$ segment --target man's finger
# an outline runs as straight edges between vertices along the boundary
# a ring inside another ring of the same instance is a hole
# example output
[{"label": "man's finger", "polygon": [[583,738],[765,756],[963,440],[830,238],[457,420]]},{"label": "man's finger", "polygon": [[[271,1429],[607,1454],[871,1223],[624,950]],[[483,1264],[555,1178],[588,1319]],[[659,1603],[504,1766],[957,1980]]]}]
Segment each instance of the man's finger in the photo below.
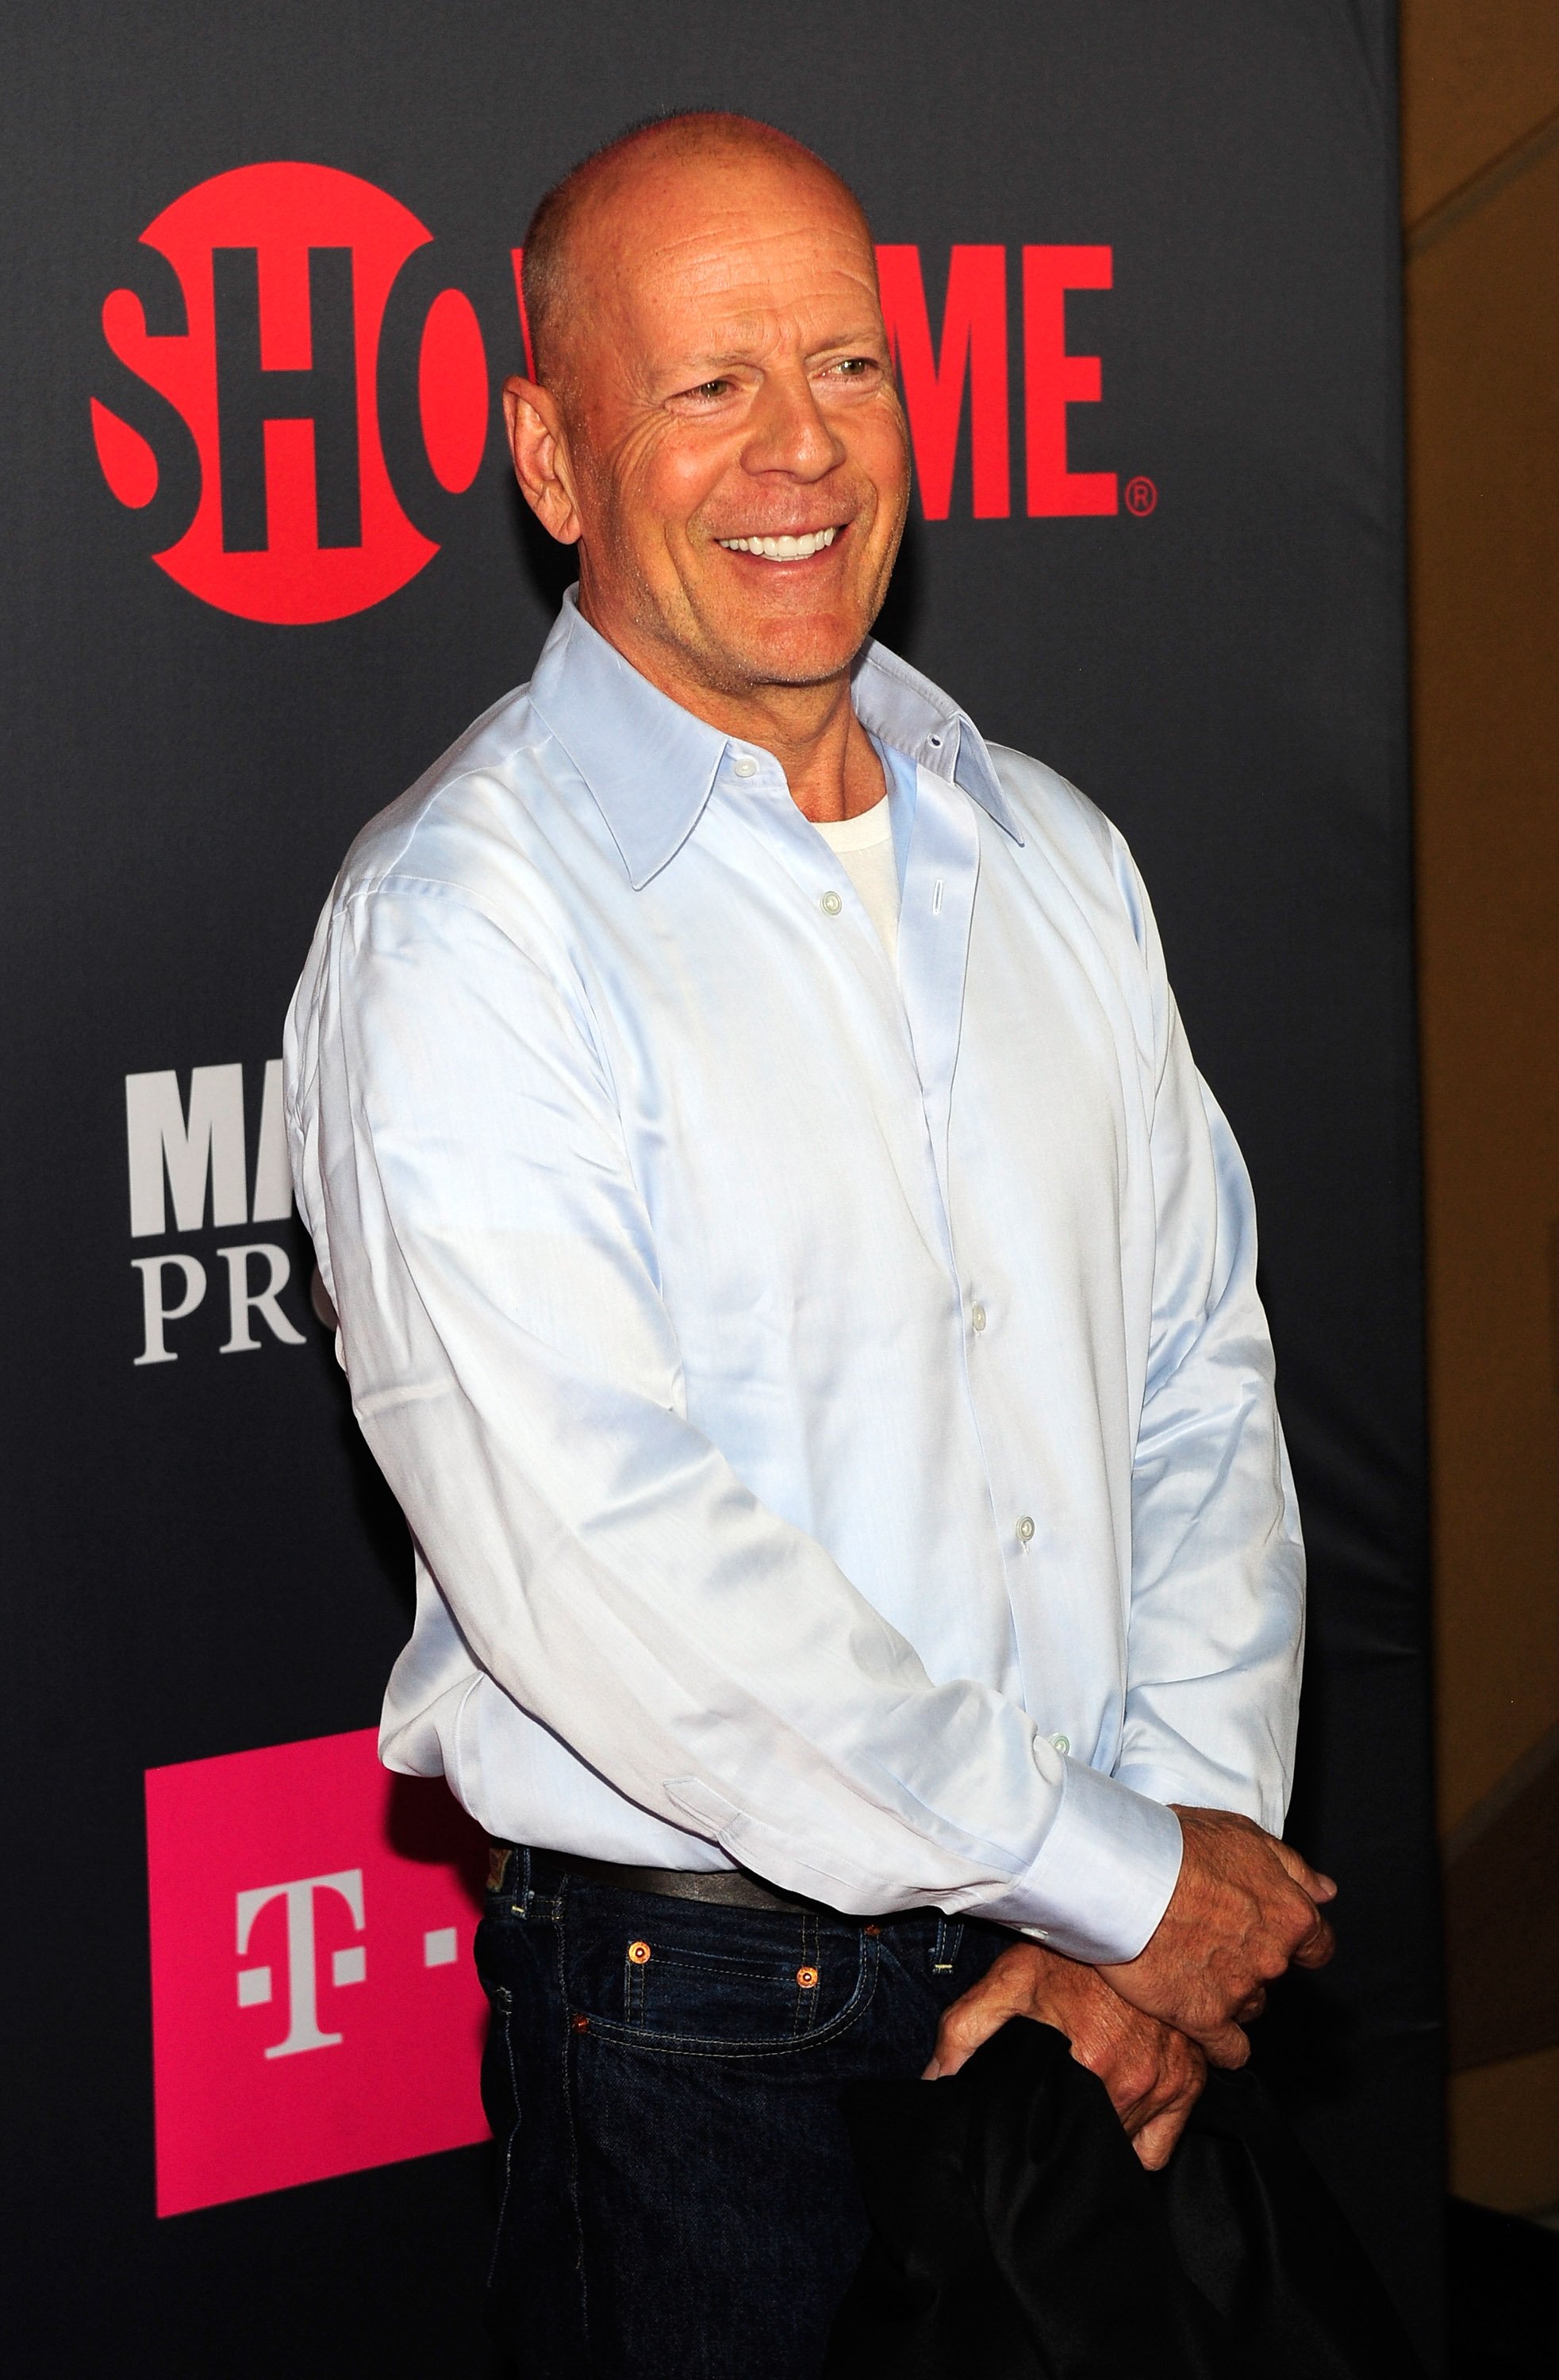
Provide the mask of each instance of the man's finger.
[{"label": "man's finger", "polygon": [[1250,2046],[1248,2036],[1237,2024],[1231,2022],[1213,2031],[1199,2033],[1194,2036],[1204,2052],[1210,2063],[1226,2070],[1233,2070],[1243,2066],[1250,2057]]},{"label": "man's finger", "polygon": [[1087,2045],[1073,2042],[1071,2057],[1104,2084],[1115,2114],[1129,2136],[1159,2111],[1164,2103],[1163,2075],[1157,2066],[1146,2057],[1137,2059],[1123,2056],[1117,2045]]},{"label": "man's finger", "polygon": [[1177,2058],[1164,2068],[1150,2102],[1139,2110],[1134,2131],[1152,2131],[1168,2115],[1187,2113],[1200,2096],[1206,2082],[1207,2062],[1199,2050],[1191,2050],[1194,2065]]},{"label": "man's finger", "polygon": [[1276,1838],[1271,1838],[1272,1849],[1292,1881],[1298,1885],[1313,1902],[1325,1903],[1335,1898],[1338,1888],[1334,1880],[1310,1865],[1296,1849]]},{"label": "man's finger", "polygon": [[1179,2102],[1180,2093],[1168,2077],[1160,2074],[1150,2088],[1137,2094],[1124,2106],[1112,2095],[1113,2104],[1126,2131],[1133,2139],[1154,2125]]},{"label": "man's finger", "polygon": [[1140,2162],[1150,2171],[1161,2169],[1167,2162],[1186,2126],[1195,2096],[1155,2116],[1135,2134],[1132,2144]]},{"label": "man's finger", "polygon": [[1334,1931],[1328,1922],[1318,1913],[1312,1931],[1291,1953],[1293,1963],[1310,1969],[1321,1967],[1332,1959],[1336,1946]]},{"label": "man's finger", "polygon": [[982,1993],[977,1985],[947,2010],[941,2020],[932,2058],[921,2078],[933,2080],[956,2073],[982,2044],[999,2030],[1015,2011],[1007,1995],[997,1991]]}]

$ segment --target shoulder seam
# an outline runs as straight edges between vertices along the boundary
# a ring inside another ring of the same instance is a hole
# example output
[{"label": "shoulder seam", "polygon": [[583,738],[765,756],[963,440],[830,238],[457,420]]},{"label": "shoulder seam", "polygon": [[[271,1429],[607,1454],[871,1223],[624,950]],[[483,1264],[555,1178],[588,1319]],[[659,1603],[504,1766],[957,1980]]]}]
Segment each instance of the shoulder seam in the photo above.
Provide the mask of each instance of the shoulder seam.
[{"label": "shoulder seam", "polygon": [[[428,786],[406,823],[403,834],[392,856],[373,868],[372,877],[377,878],[383,873],[392,873],[431,809],[440,800],[462,785],[483,777],[495,776],[502,762],[471,764],[449,775],[440,775]],[[502,756],[504,763],[538,751],[543,743],[558,741],[550,727],[538,711],[537,716],[544,734],[518,741]],[[365,835],[371,832],[376,821],[371,820],[362,831]]]}]

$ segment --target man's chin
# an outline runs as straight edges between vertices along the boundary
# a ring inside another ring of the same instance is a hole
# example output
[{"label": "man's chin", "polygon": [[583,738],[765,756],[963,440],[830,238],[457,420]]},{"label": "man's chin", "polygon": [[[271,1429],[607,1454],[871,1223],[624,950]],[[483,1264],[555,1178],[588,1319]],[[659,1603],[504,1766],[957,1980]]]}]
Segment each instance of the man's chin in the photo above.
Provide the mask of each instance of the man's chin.
[{"label": "man's chin", "polygon": [[870,626],[832,623],[826,630],[800,631],[794,623],[768,621],[755,623],[743,633],[733,634],[731,622],[721,623],[722,633],[712,640],[710,657],[728,692],[766,686],[803,688],[834,682],[848,673],[868,636]]}]

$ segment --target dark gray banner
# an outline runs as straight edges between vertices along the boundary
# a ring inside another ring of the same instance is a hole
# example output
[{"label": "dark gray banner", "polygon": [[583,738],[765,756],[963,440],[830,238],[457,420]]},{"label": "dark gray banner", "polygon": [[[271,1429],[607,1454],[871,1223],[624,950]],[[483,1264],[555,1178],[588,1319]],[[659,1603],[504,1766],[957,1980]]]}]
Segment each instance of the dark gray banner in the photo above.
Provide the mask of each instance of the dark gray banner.
[{"label": "dark gray banner", "polygon": [[[1313,1621],[1294,1840],[1343,1882],[1337,1963],[1277,1993],[1258,2052],[1426,2344],[1433,2339],[1440,2189],[1438,2006],[1428,1757],[1418,1153],[1404,711],[1394,23],[1385,0],[1067,0],[742,6],[318,0],[111,11],[60,0],[24,11],[7,78],[5,633],[9,669],[6,1087],[12,1478],[6,2034],[21,2068],[4,2142],[30,2369],[175,2375],[479,2372],[487,2152],[366,2146],[291,2188],[247,2137],[250,2084],[237,2070],[189,2068],[224,2174],[169,2196],[157,2215],[144,1773],[190,1762],[238,1794],[225,1757],[370,1729],[410,1609],[405,1531],[356,1439],[280,1163],[274,1071],[284,1010],[332,876],[354,832],[531,665],[568,573],[521,516],[495,427],[496,387],[524,353],[514,257],[536,197],[576,156],[648,110],[715,103],[772,116],[854,181],[872,217],[917,452],[915,515],[883,631],[999,738],[1054,763],[1119,822],[1148,877],[1194,1049],[1249,1159],[1262,1221],[1263,1275],[1313,1571]],[[220,1900],[221,2007],[246,2009],[221,1825],[178,1833],[154,1849],[168,1891]],[[346,1853],[318,1852],[335,1911],[335,1987],[369,1990]],[[434,1982],[451,1933],[442,1910],[408,1917]],[[158,1992],[181,1991],[187,1937],[167,1932]]]}]

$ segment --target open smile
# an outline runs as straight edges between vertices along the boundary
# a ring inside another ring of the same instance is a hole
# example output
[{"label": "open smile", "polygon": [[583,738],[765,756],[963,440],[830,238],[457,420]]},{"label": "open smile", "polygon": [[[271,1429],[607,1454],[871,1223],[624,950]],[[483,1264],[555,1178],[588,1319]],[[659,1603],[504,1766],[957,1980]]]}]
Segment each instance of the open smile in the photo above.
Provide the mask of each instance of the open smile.
[{"label": "open smile", "polygon": [[832,546],[843,525],[836,525],[798,535],[786,534],[716,540],[725,551],[745,553],[771,562],[790,562],[806,560]]}]

